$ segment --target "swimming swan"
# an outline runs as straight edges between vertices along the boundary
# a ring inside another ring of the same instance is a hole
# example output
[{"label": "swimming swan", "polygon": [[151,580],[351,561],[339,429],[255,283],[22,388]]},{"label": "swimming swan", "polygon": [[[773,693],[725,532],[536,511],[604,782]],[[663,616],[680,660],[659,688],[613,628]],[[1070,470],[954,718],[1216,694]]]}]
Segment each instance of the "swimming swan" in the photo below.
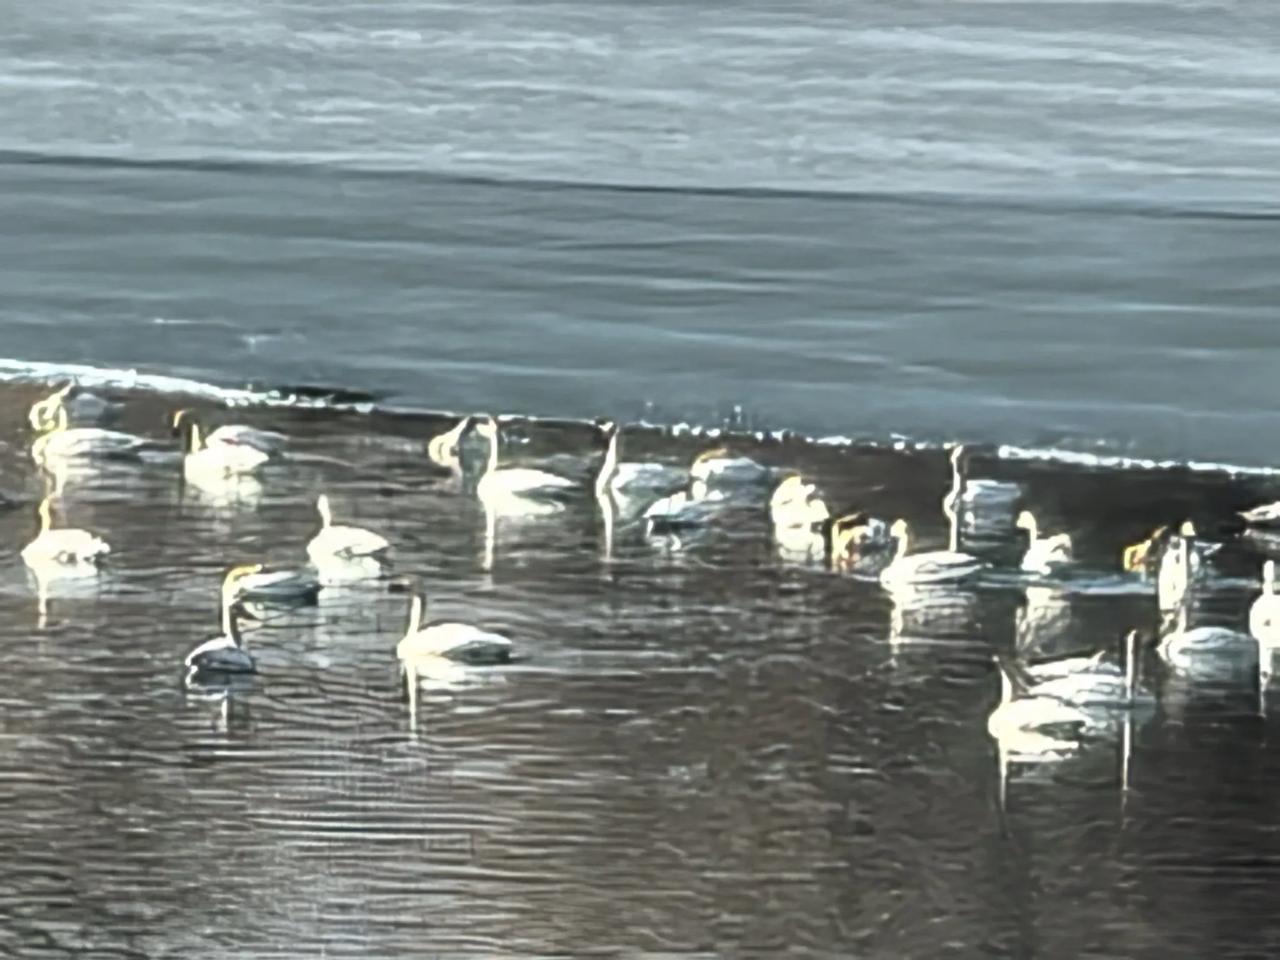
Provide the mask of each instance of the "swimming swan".
[{"label": "swimming swan", "polygon": [[1149,701],[1151,696],[1140,688],[1138,676],[1141,662],[1141,632],[1132,629],[1124,636],[1123,669],[1103,660],[1102,656],[1062,658],[1028,668],[1024,671],[1031,682],[1030,693],[1035,696],[1051,696],[1080,707],[1123,707]]},{"label": "swimming swan", "polygon": [[252,565],[231,568],[224,577],[221,592],[221,634],[195,647],[184,660],[184,665],[187,669],[185,683],[189,685],[205,680],[220,678],[235,674],[251,674],[256,672],[256,662],[244,647],[235,612],[237,602],[235,594],[236,581],[254,569]]},{"label": "swimming swan", "polygon": [[1018,516],[1015,522],[1017,528],[1027,531],[1029,543],[1021,564],[1023,571],[1050,574],[1072,564],[1074,558],[1072,541],[1069,534],[1062,533],[1041,537],[1036,519],[1030,511],[1023,510]]},{"label": "swimming swan", "polygon": [[686,469],[657,462],[620,462],[621,428],[612,421],[604,421],[599,425],[606,442],[605,455],[596,478],[596,491],[598,498],[611,494],[623,499],[647,496],[664,496],[677,492],[689,482],[690,474]]},{"label": "swimming swan", "polygon": [[1024,734],[1035,733],[1048,737],[1057,745],[1066,746],[1076,738],[1095,729],[1100,722],[1097,714],[1054,696],[1035,693],[1035,687],[1029,689],[1019,681],[1016,673],[1003,658],[997,657],[1001,684],[1001,700],[989,716],[987,726],[989,734],[997,740],[1016,740]]},{"label": "swimming swan", "polygon": [[1180,607],[1176,629],[1161,639],[1157,647],[1158,654],[1175,671],[1186,674],[1217,674],[1257,666],[1259,653],[1259,641],[1253,636],[1220,626],[1189,627],[1189,602],[1183,602]]},{"label": "swimming swan", "polygon": [[33,458],[37,463],[47,463],[71,459],[115,459],[134,458],[144,451],[156,447],[153,442],[136,435],[93,427],[69,428],[66,410],[59,405],[54,414],[54,425],[50,431],[38,437],[33,441],[31,450]]},{"label": "swimming swan", "polygon": [[[202,437],[200,426],[193,418],[187,421],[187,427],[183,465],[184,475],[190,480],[221,480],[252,475],[271,459],[271,455],[251,445],[228,441],[215,443]],[[175,418],[175,424],[182,422]]]},{"label": "swimming swan", "polygon": [[971,581],[988,568],[989,564],[974,556],[953,550],[933,551],[911,555],[908,523],[901,518],[892,524],[889,532],[898,544],[892,562],[880,573],[880,581],[886,588],[949,586]]},{"label": "swimming swan", "polygon": [[367,529],[351,526],[333,524],[329,499],[324,493],[317,498],[316,504],[322,523],[321,529],[307,545],[307,552],[312,561],[318,565],[339,562],[351,563],[372,560],[383,561],[390,550],[390,544],[384,537]]},{"label": "swimming swan", "polygon": [[71,570],[95,567],[110,553],[110,547],[107,542],[86,530],[72,528],[52,529],[51,498],[45,497],[38,506],[39,528],[35,538],[22,549],[21,558],[28,567],[37,570]]},{"label": "swimming swan", "polygon": [[683,490],[657,500],[646,509],[643,515],[647,533],[702,527],[723,513],[734,502],[725,490],[709,490],[704,482],[693,482],[687,490]]},{"label": "swimming swan", "polygon": [[477,485],[477,494],[483,501],[506,501],[558,499],[580,487],[577,482],[543,470],[520,467],[499,467],[500,428],[496,419],[490,416],[475,420],[474,429],[477,434],[487,439],[489,444],[489,454],[486,469]]},{"label": "swimming swan", "polygon": [[[281,453],[289,439],[283,434],[238,424],[226,424],[216,428],[203,439],[203,447],[215,449],[225,447],[235,450],[252,449],[269,457]],[[171,423],[171,430],[176,436],[180,432],[184,423],[190,423],[193,429],[198,426],[192,410],[184,408],[174,412]]]}]

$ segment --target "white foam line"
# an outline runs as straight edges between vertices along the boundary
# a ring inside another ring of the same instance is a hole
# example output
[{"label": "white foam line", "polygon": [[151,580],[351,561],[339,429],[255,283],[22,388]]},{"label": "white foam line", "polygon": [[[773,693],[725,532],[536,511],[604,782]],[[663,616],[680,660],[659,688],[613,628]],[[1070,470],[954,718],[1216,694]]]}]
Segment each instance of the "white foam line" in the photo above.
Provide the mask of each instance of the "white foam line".
[{"label": "white foam line", "polygon": [[1101,454],[1073,451],[1056,448],[1030,448],[1011,445],[1001,445],[996,453],[1002,459],[1048,461],[1099,469],[1153,471],[1183,469],[1201,473],[1223,473],[1238,476],[1280,477],[1280,468],[1261,466],[1245,466],[1225,463],[1200,461],[1160,460],[1114,454]]}]

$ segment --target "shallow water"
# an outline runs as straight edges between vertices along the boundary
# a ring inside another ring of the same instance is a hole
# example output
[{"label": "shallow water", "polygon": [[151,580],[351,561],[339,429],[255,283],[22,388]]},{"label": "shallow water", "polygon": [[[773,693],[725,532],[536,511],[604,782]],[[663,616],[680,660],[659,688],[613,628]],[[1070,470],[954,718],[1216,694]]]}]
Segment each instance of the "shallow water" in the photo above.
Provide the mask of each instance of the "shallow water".
[{"label": "shallow water", "polygon": [[[596,503],[588,496],[556,517],[490,524],[467,484],[428,474],[421,446],[445,421],[303,410],[202,411],[287,431],[297,462],[269,469],[259,490],[222,503],[183,485],[172,462],[65,480],[57,516],[108,537],[115,551],[101,582],[39,593],[15,555],[34,525],[28,508],[0,514],[0,539],[10,545],[0,602],[8,669],[1,696],[0,943],[21,956],[124,955],[629,956],[1248,956],[1280,934],[1268,909],[1277,832],[1275,723],[1260,717],[1253,685],[1212,689],[1173,682],[1148,663],[1161,707],[1134,735],[1127,789],[1120,789],[1120,744],[1102,742],[1059,764],[1013,768],[1004,805],[985,719],[998,694],[991,653],[1028,640],[1057,651],[1111,645],[1127,627],[1155,625],[1154,600],[1141,588],[1077,598],[1006,585],[972,592],[947,624],[922,623],[875,585],[779,556],[762,513],[678,544],[622,526],[606,541]],[[257,558],[302,561],[320,489],[331,494],[338,517],[384,532],[394,543],[397,580],[322,593],[319,604],[250,626],[261,672],[247,689],[209,700],[183,692],[180,663],[187,649],[216,631],[216,586],[224,566]],[[1167,471],[1101,472],[978,458],[973,474],[1023,478],[1031,505],[1079,538],[1083,564],[1114,580],[1118,548],[1165,515],[1253,501],[1275,481]],[[941,454],[775,442],[749,448],[766,463],[804,467],[829,488],[833,501],[916,520],[929,544],[946,538],[937,505],[949,479]],[[515,637],[521,656],[508,667],[440,674],[424,681],[418,723],[411,728],[393,660],[412,577],[426,586],[434,616],[471,618]],[[6,486],[29,501],[42,491],[17,417],[36,392],[9,387],[0,432]],[[589,470],[595,439],[585,427],[514,424],[508,429],[514,457],[580,451]],[[165,414],[176,398],[132,397],[121,425],[164,440]],[[686,459],[698,441],[636,432],[631,455]],[[1237,623],[1252,594],[1229,597],[1216,616]]]}]

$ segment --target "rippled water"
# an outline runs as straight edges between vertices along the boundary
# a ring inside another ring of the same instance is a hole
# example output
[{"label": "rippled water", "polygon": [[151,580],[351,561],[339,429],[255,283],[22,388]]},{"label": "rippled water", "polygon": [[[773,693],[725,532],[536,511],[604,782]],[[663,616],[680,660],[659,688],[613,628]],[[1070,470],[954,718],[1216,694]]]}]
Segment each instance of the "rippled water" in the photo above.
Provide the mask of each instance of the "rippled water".
[{"label": "rippled water", "polygon": [[[29,508],[0,514],[0,540],[10,545],[0,598],[7,671],[1,694],[0,943],[18,955],[499,956],[620,954],[630,956],[1250,956],[1280,933],[1269,910],[1277,836],[1275,724],[1259,716],[1255,688],[1187,688],[1156,674],[1162,705],[1134,734],[1127,788],[1121,789],[1121,745],[1102,742],[1057,765],[1012,768],[1004,805],[985,719],[998,694],[990,655],[1019,639],[1048,651],[1099,647],[1156,618],[1149,593],[1069,596],[1011,586],[972,593],[945,624],[932,624],[872,585],[778,553],[761,512],[690,541],[648,540],[633,526],[606,530],[591,497],[553,518],[490,523],[466,484],[428,472],[421,442],[445,424],[429,418],[345,415],[328,411],[236,410],[233,418],[287,430],[295,460],[268,471],[259,489],[213,499],[180,482],[176,465],[126,466],[65,481],[57,515],[110,539],[113,563],[101,582],[74,590],[31,583],[15,553],[35,526]],[[255,623],[248,639],[261,668],[250,689],[207,700],[183,692],[179,666],[187,648],[217,631],[216,586],[225,565],[260,558],[301,562],[318,490],[329,491],[339,517],[384,532],[394,543],[397,578],[421,578],[435,615],[473,619],[514,636],[521,656],[511,666],[427,678],[416,728],[400,691],[392,648],[407,620],[402,581],[321,593],[319,605]],[[1119,547],[1165,516],[1251,503],[1277,482],[1174,470],[1110,472],[985,458],[974,473],[1022,478],[1045,521],[1078,536],[1082,563],[1112,577]],[[767,443],[751,451],[769,464],[802,466],[831,489],[833,501],[911,517],[931,544],[946,537],[937,506],[949,478],[940,453]],[[19,419],[34,391],[6,391],[1,474],[10,493],[31,502],[42,490]],[[599,442],[584,426],[512,425],[512,456],[580,453],[589,472]],[[123,426],[161,438],[170,398],[132,397]],[[631,455],[687,459],[699,441],[636,432]],[[1221,619],[1239,621],[1251,593],[1228,598]]]}]

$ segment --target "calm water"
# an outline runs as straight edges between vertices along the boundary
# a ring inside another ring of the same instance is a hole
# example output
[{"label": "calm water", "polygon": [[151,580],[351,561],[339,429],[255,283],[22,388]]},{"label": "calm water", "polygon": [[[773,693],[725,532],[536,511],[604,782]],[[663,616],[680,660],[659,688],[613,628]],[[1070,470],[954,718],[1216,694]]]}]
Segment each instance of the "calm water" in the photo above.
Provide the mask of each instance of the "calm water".
[{"label": "calm water", "polygon": [[[420,447],[439,421],[298,411],[239,411],[235,418],[287,429],[297,458],[228,498],[182,485],[175,464],[138,465],[64,479],[57,515],[111,539],[111,571],[82,587],[33,582],[15,555],[34,529],[31,509],[0,513],[0,540],[12,546],[0,577],[0,641],[10,653],[1,697],[0,942],[17,955],[188,956],[827,956],[1248,957],[1280,936],[1270,905],[1280,826],[1275,723],[1259,716],[1256,688],[1181,687],[1151,669],[1161,708],[1134,731],[1127,788],[1121,789],[1121,745],[1104,741],[1057,765],[1012,768],[1005,804],[985,719],[998,694],[990,655],[1019,641],[1046,653],[1111,645],[1125,628],[1155,624],[1149,592],[1071,595],[1009,587],[961,595],[949,620],[931,624],[912,603],[776,550],[760,513],[678,545],[621,524],[608,537],[593,499],[539,521],[489,520],[465,482],[430,477]],[[226,564],[258,558],[301,562],[318,490],[328,490],[340,517],[385,532],[395,545],[397,576],[423,582],[435,616],[471,618],[516,637],[522,657],[510,667],[429,678],[415,728],[399,690],[393,652],[408,612],[401,582],[323,592],[319,606],[263,619],[248,635],[261,669],[250,688],[209,700],[182,692],[180,660],[188,648],[216,632],[217,579]],[[1047,522],[1077,534],[1082,562],[1106,578],[1120,546],[1163,516],[1251,502],[1276,482],[1136,471],[1109,474],[978,460],[974,472],[1021,478]],[[833,500],[915,520],[928,545],[944,538],[937,502],[948,481],[940,455],[774,442],[751,450],[766,463],[802,466],[828,486]],[[0,423],[1,473],[11,494],[33,500],[45,487],[24,453],[28,438],[12,412]],[[589,469],[595,440],[585,429],[512,426],[514,456],[578,451]],[[133,398],[122,425],[157,437],[171,399]],[[681,460],[698,447],[691,440],[635,434],[631,452]],[[1239,622],[1252,593],[1227,597],[1221,622]],[[7,390],[3,410],[24,410],[33,390]]]},{"label": "calm water", "polygon": [[[8,5],[0,55],[0,379],[44,378],[77,363],[119,383],[135,369],[157,390],[132,395],[123,426],[163,439],[176,376],[219,385],[325,384],[373,393],[391,406],[791,429],[807,435],[986,440],[1243,464],[1274,463],[1280,186],[1280,13],[1270,1],[671,4],[212,2]],[[1274,954],[1280,730],[1255,689],[1186,687],[1151,669],[1160,708],[1123,743],[1097,743],[1061,764],[1011,769],[1005,802],[985,718],[998,696],[991,654],[1023,642],[1045,652],[1101,648],[1131,626],[1155,626],[1154,600],[1139,589],[1071,596],[1013,584],[962,596],[943,625],[870,585],[778,551],[760,511],[679,545],[606,525],[590,499],[543,522],[490,524],[467,484],[428,474],[420,444],[445,424],[432,418],[241,408],[234,417],[287,430],[298,458],[232,498],[182,486],[172,462],[64,479],[57,516],[108,537],[115,561],[102,580],[74,588],[33,582],[18,559],[45,483],[27,457],[29,386],[0,387],[0,490],[19,502],[0,516],[0,642],[8,654],[0,708],[0,954],[42,956],[1245,957]],[[516,637],[523,656],[508,668],[431,678],[412,727],[391,652],[407,618],[403,582],[323,594],[318,606],[252,626],[261,673],[246,691],[206,700],[183,693],[180,658],[217,629],[217,578],[234,561],[302,558],[322,488],[341,514],[391,537],[400,573],[426,585],[435,615],[471,618]],[[1275,478],[1180,471],[1106,471],[984,458],[977,472],[1021,479],[1049,528],[1073,532],[1082,563],[1112,584],[1119,549],[1158,523],[1220,513],[1280,495]],[[842,504],[909,518],[937,545],[947,470],[940,454],[783,441],[754,448],[768,463],[804,466]],[[517,428],[518,452],[593,454],[593,432],[582,424]],[[631,437],[635,454],[687,462],[698,441],[655,433]],[[1239,626],[1253,593],[1246,586],[1219,597],[1206,615]],[[1233,573],[1256,577],[1256,549],[1232,544]]]}]

